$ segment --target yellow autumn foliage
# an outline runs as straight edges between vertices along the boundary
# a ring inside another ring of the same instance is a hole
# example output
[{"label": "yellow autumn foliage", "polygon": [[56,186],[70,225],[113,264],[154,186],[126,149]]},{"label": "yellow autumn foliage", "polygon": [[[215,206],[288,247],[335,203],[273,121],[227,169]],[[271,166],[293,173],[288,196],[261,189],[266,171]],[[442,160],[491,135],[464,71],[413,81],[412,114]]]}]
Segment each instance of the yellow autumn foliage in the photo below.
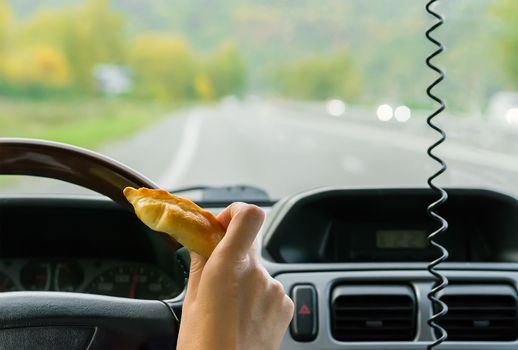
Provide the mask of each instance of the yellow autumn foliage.
[{"label": "yellow autumn foliage", "polygon": [[62,87],[67,86],[70,82],[70,68],[65,56],[60,50],[48,45],[39,45],[39,46],[12,51],[4,57],[2,75],[12,82],[30,85],[46,86],[51,87]]},{"label": "yellow autumn foliage", "polygon": [[134,39],[130,46],[130,66],[136,74],[138,88],[143,95],[156,98],[160,100],[183,100],[195,97],[194,87],[194,83],[196,71],[196,65],[195,58],[191,49],[187,43],[182,39],[171,35],[152,33],[146,33],[138,36]]},{"label": "yellow autumn foliage", "polygon": [[201,100],[210,101],[232,94],[239,94],[245,87],[246,67],[235,45],[231,43],[224,43],[211,52],[201,53],[194,50],[185,39],[172,33],[160,32],[142,32],[136,35],[128,35],[125,15],[114,7],[109,0],[86,0],[80,5],[54,9],[42,7],[26,18],[14,18],[6,0],[0,0],[0,94],[31,95],[45,96],[66,91],[69,95],[80,94],[94,95],[99,92],[94,76],[96,66],[105,64],[119,66],[127,73],[134,89],[128,93],[132,96],[170,102]]},{"label": "yellow autumn foliage", "polygon": [[207,101],[214,100],[215,96],[213,84],[207,74],[203,73],[198,73],[195,78],[194,85],[197,96],[202,100]]},{"label": "yellow autumn foliage", "polygon": [[[1,53],[5,50],[8,32],[10,27],[11,21],[11,13],[8,7],[6,6],[5,1],[1,0],[0,1],[0,53]],[[2,55],[0,55],[0,60],[2,59]]]}]

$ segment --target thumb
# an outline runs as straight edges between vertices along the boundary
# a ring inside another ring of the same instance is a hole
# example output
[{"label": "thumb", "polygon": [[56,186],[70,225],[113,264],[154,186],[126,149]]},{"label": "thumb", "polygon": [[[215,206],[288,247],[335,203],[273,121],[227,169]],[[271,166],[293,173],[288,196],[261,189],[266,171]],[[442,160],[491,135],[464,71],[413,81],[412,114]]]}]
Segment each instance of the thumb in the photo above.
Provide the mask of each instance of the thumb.
[{"label": "thumb", "polygon": [[241,258],[249,253],[255,239],[264,220],[264,213],[258,206],[237,202],[232,204],[217,217],[224,226],[228,226],[226,233],[222,240],[215,249],[220,252],[224,250],[226,256],[231,255],[232,258]]},{"label": "thumb", "polygon": [[197,293],[199,284],[204,267],[206,263],[206,259],[200,255],[190,250],[190,269],[188,281],[187,290],[185,298],[185,302],[188,303],[195,300]]}]

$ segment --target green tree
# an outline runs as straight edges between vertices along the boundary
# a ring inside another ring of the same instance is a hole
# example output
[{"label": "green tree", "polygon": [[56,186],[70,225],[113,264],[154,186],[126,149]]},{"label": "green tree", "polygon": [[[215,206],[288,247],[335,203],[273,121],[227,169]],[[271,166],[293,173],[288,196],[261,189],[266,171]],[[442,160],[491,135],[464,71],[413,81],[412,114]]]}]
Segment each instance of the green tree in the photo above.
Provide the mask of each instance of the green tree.
[{"label": "green tree", "polygon": [[211,83],[215,97],[221,97],[232,94],[241,94],[246,86],[246,64],[233,43],[225,43],[218,47],[213,54],[209,56],[206,62],[206,71],[207,77]]},{"label": "green tree", "polygon": [[518,6],[516,6],[516,1],[510,0],[500,2],[495,5],[492,12],[499,21],[501,32],[497,39],[497,43],[502,64],[502,68],[507,79],[511,83],[515,89],[518,89]]},{"label": "green tree", "polygon": [[71,65],[76,67],[75,70],[76,79],[80,86],[86,88],[91,88],[92,78],[92,69],[95,64],[100,63],[124,63],[126,41],[124,32],[125,28],[125,22],[124,17],[110,8],[109,0],[90,0],[77,12],[75,18],[76,23],[75,32],[75,40],[68,42],[67,54],[69,55]]},{"label": "green tree", "polygon": [[64,53],[71,71],[71,79],[75,87],[84,91],[91,91],[93,87],[92,70],[97,63],[123,63],[125,59],[126,39],[124,34],[125,26],[124,18],[119,14],[111,9],[107,0],[89,0],[82,7],[75,9],[54,10],[40,11],[23,24],[17,43],[19,47],[25,48],[42,45],[47,45],[55,48],[59,51]]},{"label": "green tree", "polygon": [[345,51],[337,54],[307,58],[282,67],[275,74],[274,81],[279,91],[286,96],[301,99],[316,99],[320,100],[335,97],[342,98],[349,101],[357,98],[360,94],[362,85],[361,81],[361,77],[355,69],[349,54]]},{"label": "green tree", "polygon": [[142,96],[147,97],[152,97],[164,101],[170,101],[192,99],[196,95],[194,86],[196,77],[196,63],[191,49],[183,39],[165,34],[148,33],[137,36],[132,43],[130,49],[130,65],[136,77],[137,93]]}]

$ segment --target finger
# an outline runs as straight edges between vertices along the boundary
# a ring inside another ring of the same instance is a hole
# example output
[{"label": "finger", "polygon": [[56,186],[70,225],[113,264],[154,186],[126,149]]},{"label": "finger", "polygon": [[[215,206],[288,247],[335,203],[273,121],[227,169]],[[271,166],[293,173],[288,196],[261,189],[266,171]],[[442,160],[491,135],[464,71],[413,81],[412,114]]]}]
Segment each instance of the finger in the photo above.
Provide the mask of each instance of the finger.
[{"label": "finger", "polygon": [[240,202],[236,202],[230,205],[217,215],[218,220],[222,225],[226,232],[226,230],[227,230],[232,217],[231,211],[232,211],[233,206],[235,206],[241,204],[245,204]]},{"label": "finger", "polygon": [[262,264],[260,258],[260,243],[259,236],[257,236],[249,249],[248,254],[251,259],[251,261],[257,264],[262,266]]},{"label": "finger", "polygon": [[[217,217],[218,221],[224,226],[225,231],[227,230],[233,215],[235,215],[239,210],[241,206],[246,206],[246,203],[236,202],[224,209]],[[260,243],[258,238],[256,237],[249,251],[249,255],[253,258],[257,258],[259,254],[260,247]]]},{"label": "finger", "polygon": [[256,206],[243,203],[233,203],[229,208],[220,215],[223,224],[229,221],[227,231],[223,239],[215,250],[224,250],[226,254],[230,254],[237,258],[241,258],[249,253],[252,247],[254,241],[264,220],[264,212]]},{"label": "finger", "polygon": [[190,250],[190,269],[187,290],[185,300],[187,302],[195,300],[197,294],[198,288],[203,270],[206,263],[206,259],[200,255]]},{"label": "finger", "polygon": [[[223,226],[226,232],[231,221],[233,215],[234,217],[242,206],[246,206],[248,204],[241,202],[234,202],[223,210],[223,211],[218,214],[217,219]],[[250,255],[254,260],[257,258],[259,249],[259,243],[257,237],[249,250]]]}]

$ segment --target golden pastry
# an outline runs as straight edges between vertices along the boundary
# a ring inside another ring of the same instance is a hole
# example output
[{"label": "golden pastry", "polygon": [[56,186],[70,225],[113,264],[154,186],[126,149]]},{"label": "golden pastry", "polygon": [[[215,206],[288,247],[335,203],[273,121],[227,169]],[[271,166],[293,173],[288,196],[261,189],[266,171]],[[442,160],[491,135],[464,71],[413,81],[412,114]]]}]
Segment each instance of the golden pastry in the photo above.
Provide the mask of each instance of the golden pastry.
[{"label": "golden pastry", "polygon": [[201,208],[190,200],[171,194],[164,190],[156,190],[145,188],[136,189],[131,187],[126,187],[123,192],[128,201],[132,204],[139,219],[150,228],[156,231],[166,233],[178,242],[189,249],[207,258],[209,257],[216,246],[224,236],[225,231],[222,225],[212,213]]}]

